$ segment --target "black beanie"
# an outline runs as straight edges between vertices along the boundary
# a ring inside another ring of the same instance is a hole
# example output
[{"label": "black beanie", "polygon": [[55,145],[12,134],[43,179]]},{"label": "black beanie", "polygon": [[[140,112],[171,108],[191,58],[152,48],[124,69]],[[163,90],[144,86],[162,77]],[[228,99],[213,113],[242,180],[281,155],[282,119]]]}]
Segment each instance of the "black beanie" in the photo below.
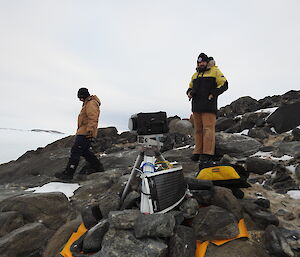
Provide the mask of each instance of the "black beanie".
[{"label": "black beanie", "polygon": [[208,62],[209,60],[208,56],[204,53],[201,53],[198,57],[197,62],[201,62],[202,61]]},{"label": "black beanie", "polygon": [[90,96],[89,92],[87,88],[81,88],[79,89],[77,94],[78,98],[83,98],[84,99]]}]

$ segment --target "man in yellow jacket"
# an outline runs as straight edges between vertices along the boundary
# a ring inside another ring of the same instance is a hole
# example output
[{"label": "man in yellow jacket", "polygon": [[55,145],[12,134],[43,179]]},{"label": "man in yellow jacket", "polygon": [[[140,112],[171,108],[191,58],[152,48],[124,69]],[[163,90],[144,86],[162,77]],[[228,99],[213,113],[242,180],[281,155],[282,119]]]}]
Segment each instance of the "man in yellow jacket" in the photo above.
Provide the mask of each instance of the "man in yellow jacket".
[{"label": "man in yellow jacket", "polygon": [[212,57],[209,58],[206,54],[202,53],[198,56],[196,72],[193,75],[187,91],[188,98],[192,101],[192,109],[195,134],[194,138],[195,140],[195,148],[191,158],[193,161],[210,162],[215,154],[215,128],[217,109],[217,100],[218,96],[228,89],[228,82],[222,73],[215,64],[215,63]]},{"label": "man in yellow jacket", "polygon": [[79,100],[83,102],[82,108],[78,117],[78,125],[74,144],[71,149],[71,155],[68,162],[67,166],[63,172],[55,173],[55,177],[64,180],[70,180],[72,179],[80,160],[80,156],[83,156],[86,160],[91,166],[94,172],[100,172],[105,171],[102,164],[90,149],[91,145],[91,141],[97,136],[97,130],[100,111],[100,105],[101,103],[99,99],[96,95],[90,95],[90,94],[87,88],[80,88],[77,95]]}]

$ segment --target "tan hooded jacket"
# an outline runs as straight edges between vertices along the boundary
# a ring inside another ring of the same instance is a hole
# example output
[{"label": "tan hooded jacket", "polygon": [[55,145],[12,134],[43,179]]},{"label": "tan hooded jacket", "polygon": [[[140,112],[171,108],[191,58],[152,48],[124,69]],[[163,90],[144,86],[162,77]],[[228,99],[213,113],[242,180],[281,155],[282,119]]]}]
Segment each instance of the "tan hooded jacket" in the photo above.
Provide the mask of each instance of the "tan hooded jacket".
[{"label": "tan hooded jacket", "polygon": [[87,97],[84,102],[82,108],[78,117],[78,126],[77,130],[76,135],[83,135],[90,136],[95,138],[97,135],[97,131],[98,123],[100,112],[100,107],[101,103],[99,99],[96,95],[92,95],[92,96]]}]

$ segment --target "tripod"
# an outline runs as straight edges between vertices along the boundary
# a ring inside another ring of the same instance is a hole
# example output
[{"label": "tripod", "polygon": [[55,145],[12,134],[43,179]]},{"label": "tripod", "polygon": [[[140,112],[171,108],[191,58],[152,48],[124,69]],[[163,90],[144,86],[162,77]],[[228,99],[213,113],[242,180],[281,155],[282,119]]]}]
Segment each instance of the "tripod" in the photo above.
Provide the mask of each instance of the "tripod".
[{"label": "tripod", "polygon": [[[163,136],[162,134],[156,134],[152,135],[146,135],[138,136],[138,143],[141,144],[141,148],[134,165],[132,169],[131,173],[124,190],[121,197],[121,201],[123,202],[128,193],[131,184],[133,180],[137,175],[139,173],[150,173],[155,171],[155,160],[161,162],[164,168],[168,168],[168,166],[165,159],[160,152],[161,147],[163,144],[161,140]],[[142,170],[139,169],[141,166]]]}]

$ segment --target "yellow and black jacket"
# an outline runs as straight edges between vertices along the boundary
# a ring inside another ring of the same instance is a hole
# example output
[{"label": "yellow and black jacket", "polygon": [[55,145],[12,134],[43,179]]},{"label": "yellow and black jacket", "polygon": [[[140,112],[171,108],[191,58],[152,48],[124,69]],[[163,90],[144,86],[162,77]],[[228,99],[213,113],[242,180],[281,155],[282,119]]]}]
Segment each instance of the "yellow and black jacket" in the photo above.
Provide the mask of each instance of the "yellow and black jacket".
[{"label": "yellow and black jacket", "polygon": [[[228,83],[226,79],[220,70],[216,66],[208,67],[204,72],[195,72],[192,77],[187,93],[191,92],[192,98],[192,112],[202,112],[217,113],[217,100],[218,96],[228,89]],[[209,96],[211,93],[213,97],[210,101]]]}]

